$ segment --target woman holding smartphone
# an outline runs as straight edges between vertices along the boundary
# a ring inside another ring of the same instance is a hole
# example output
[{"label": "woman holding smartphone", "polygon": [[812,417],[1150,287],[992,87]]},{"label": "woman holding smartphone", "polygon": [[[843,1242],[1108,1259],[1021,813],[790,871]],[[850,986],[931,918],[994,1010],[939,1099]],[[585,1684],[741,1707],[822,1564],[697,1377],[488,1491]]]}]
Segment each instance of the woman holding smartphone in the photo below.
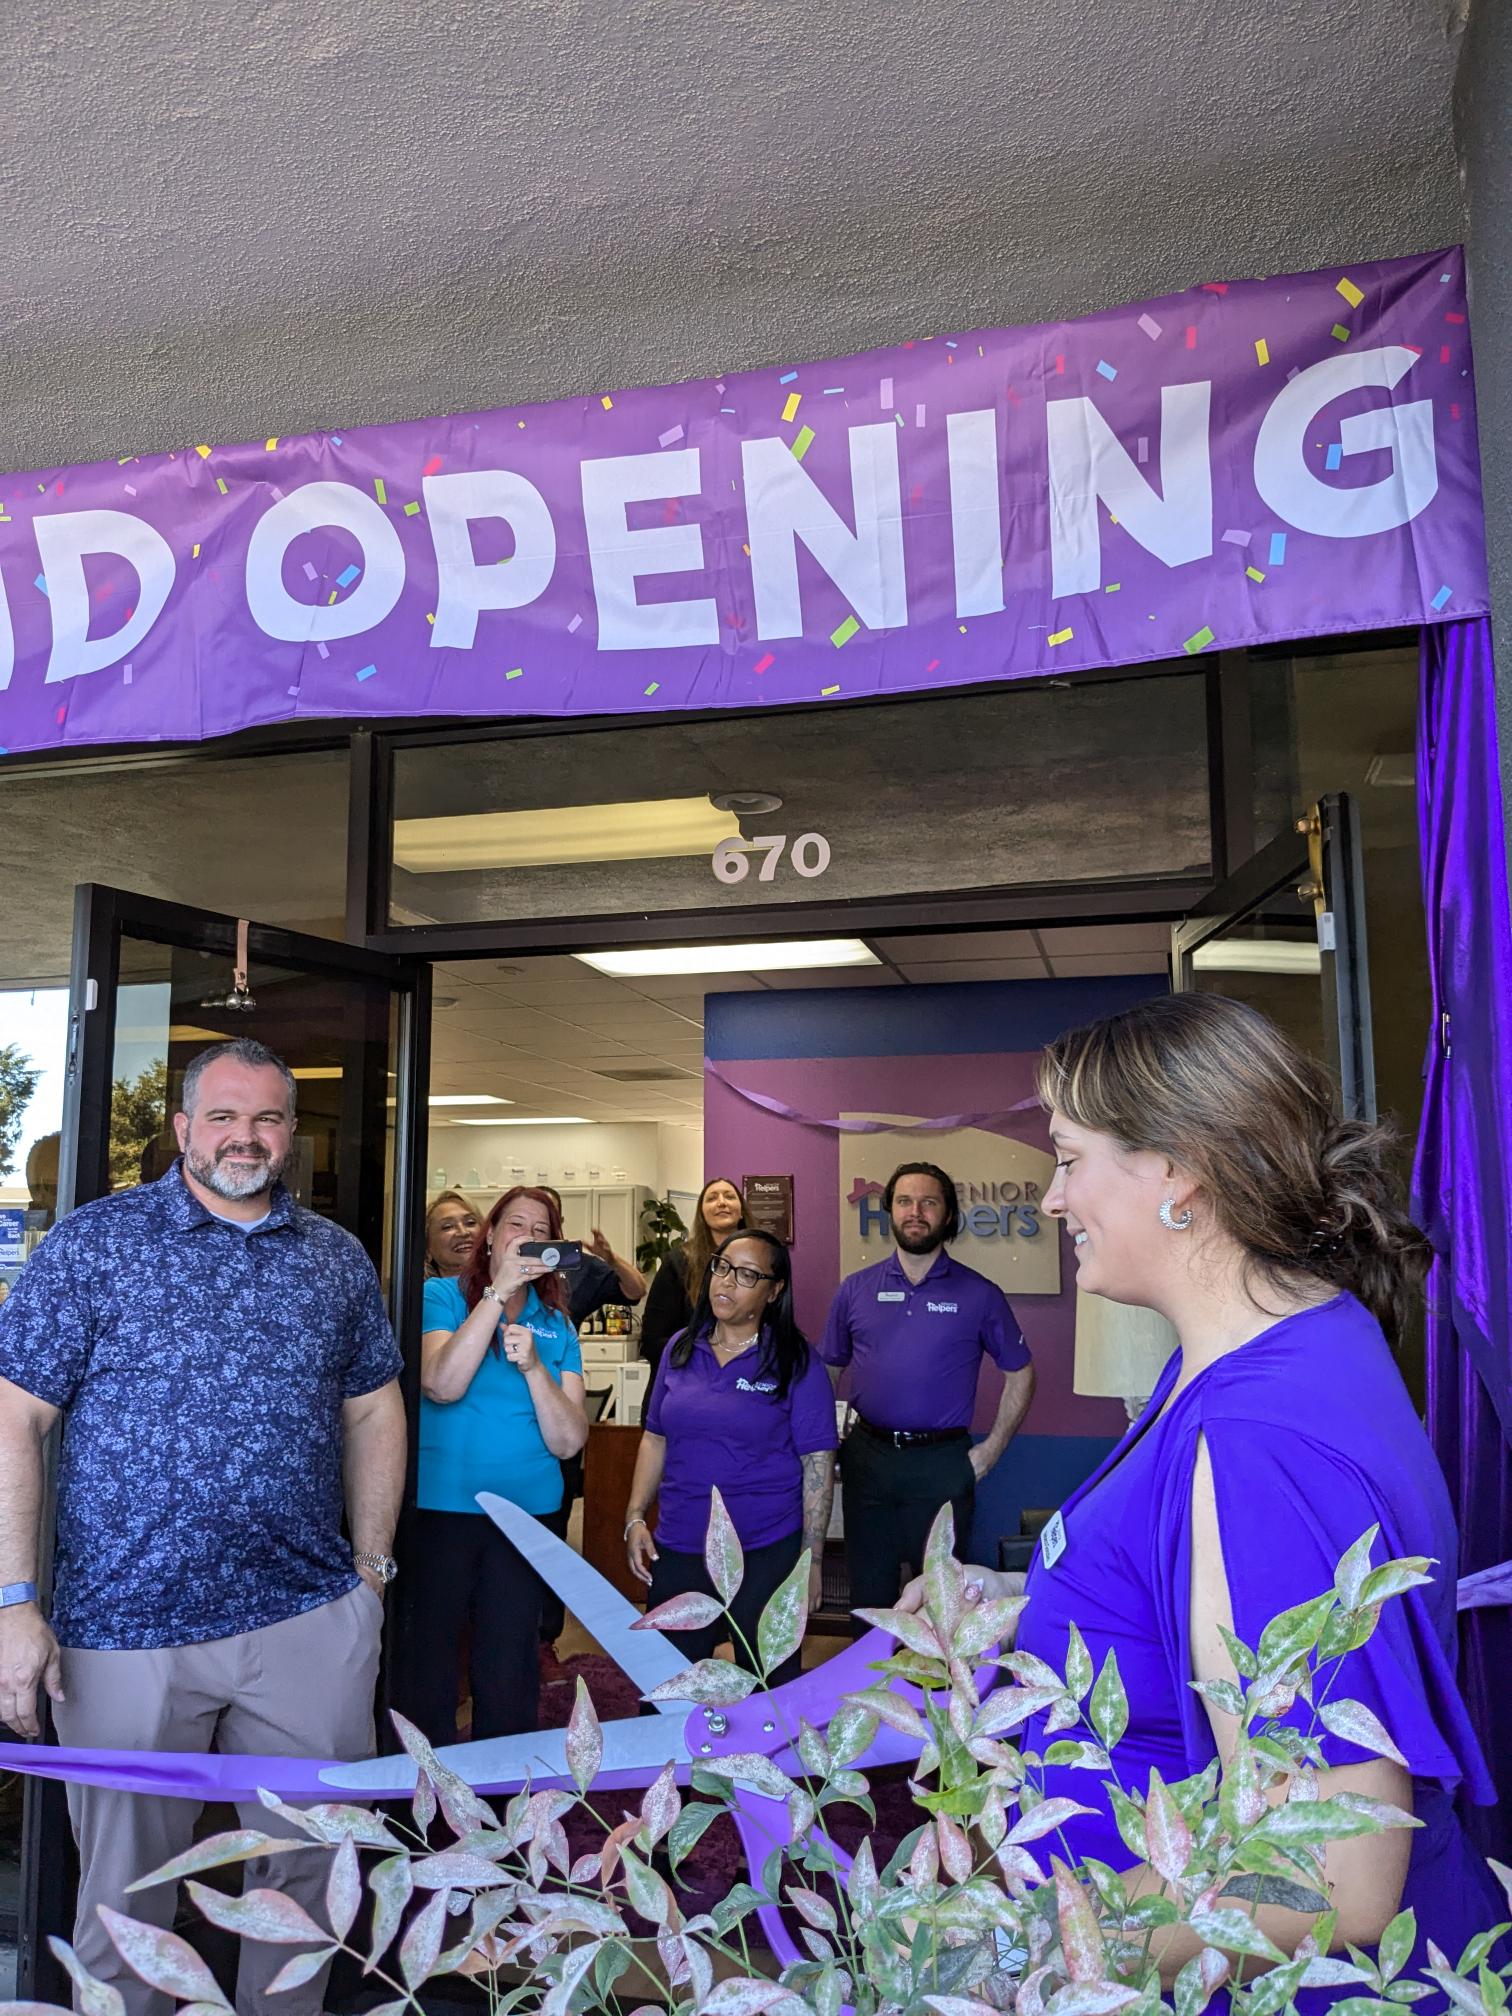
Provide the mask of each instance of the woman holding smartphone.
[{"label": "woman holding smartphone", "polygon": [[539,1517],[557,1512],[563,1498],[561,1460],[579,1452],[588,1438],[581,1360],[561,1275],[521,1249],[563,1237],[558,1209],[545,1192],[518,1186],[506,1192],[490,1210],[460,1277],[428,1279],[424,1284],[418,1502],[419,1512],[410,1680],[405,1710],[433,1743],[455,1740],[458,1691],[458,1647],[467,1626],[474,1739],[535,1729],[539,1688],[537,1642],[543,1591],[538,1575],[475,1503],[478,1491],[491,1491]]}]

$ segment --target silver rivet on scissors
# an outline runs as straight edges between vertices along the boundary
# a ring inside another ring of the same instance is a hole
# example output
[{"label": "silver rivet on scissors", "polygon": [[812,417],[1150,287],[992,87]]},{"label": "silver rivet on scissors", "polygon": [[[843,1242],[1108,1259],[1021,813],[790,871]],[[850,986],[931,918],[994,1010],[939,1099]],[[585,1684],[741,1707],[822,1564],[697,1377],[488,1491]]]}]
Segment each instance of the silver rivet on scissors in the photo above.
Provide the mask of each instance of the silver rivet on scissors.
[{"label": "silver rivet on scissors", "polygon": [[712,1735],[717,1736],[724,1736],[728,1730],[728,1719],[723,1713],[708,1712],[706,1716],[707,1725]]}]

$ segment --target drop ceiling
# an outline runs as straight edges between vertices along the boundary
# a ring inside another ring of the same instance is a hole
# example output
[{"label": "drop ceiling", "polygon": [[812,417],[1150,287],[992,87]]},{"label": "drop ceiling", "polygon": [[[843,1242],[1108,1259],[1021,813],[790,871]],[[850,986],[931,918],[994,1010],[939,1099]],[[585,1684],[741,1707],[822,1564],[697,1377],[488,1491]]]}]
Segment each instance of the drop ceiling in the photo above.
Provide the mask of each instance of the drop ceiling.
[{"label": "drop ceiling", "polygon": [[[1170,929],[1160,924],[1125,925],[870,938],[881,965],[787,975],[753,973],[624,981],[604,976],[570,956],[452,962],[435,966],[431,1093],[487,1093],[514,1101],[514,1117],[568,1112],[594,1121],[702,1121],[703,1009],[706,993],[836,986],[899,987],[947,982],[1059,978],[1096,973],[1161,973],[1166,971]],[[624,1075],[638,1070],[660,1074],[672,1068],[682,1075],[637,1081]],[[431,1125],[445,1124],[445,1114],[431,1114]]]}]

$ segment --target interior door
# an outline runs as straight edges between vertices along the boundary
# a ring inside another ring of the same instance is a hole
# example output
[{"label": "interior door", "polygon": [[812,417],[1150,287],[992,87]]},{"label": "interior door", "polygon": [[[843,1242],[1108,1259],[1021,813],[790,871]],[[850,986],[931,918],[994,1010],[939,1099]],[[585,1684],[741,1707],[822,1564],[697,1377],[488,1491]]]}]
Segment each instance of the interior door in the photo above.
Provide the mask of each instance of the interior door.
[{"label": "interior door", "polygon": [[1289,833],[1280,835],[1219,885],[1172,930],[1172,986],[1178,991],[1214,991],[1244,999],[1267,1013],[1310,1053],[1325,1060],[1338,1085],[1345,1115],[1375,1120],[1376,1102],[1363,883],[1357,806],[1345,793],[1321,798]]},{"label": "interior door", "polygon": [[[429,965],[96,885],[76,890],[64,1104],[55,1214],[165,1173],[177,1151],[171,1128],[185,1067],[207,1045],[238,1036],[254,1036],[284,1058],[299,1084],[295,1153],[286,1179],[300,1202],[340,1223],[363,1243],[379,1272],[406,1360],[406,1399],[413,1420],[418,1404],[417,1348],[421,1289],[429,1035]],[[50,1932],[68,1936],[72,1915],[73,1849],[61,1787],[26,1782],[17,1990],[25,1998],[68,2002],[68,1982],[45,1945]],[[390,1620],[386,1659],[403,1624],[402,1606]],[[50,1503],[42,1521],[45,1544],[53,1532]]]}]

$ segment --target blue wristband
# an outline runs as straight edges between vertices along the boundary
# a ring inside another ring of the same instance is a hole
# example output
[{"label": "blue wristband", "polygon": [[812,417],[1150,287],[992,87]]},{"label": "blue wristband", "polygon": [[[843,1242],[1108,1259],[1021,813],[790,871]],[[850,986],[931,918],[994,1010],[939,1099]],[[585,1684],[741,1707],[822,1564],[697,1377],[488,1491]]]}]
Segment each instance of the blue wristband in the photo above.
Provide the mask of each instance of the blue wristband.
[{"label": "blue wristband", "polygon": [[37,1585],[29,1580],[0,1586],[0,1608],[11,1606],[26,1602],[35,1602],[38,1598]]}]

